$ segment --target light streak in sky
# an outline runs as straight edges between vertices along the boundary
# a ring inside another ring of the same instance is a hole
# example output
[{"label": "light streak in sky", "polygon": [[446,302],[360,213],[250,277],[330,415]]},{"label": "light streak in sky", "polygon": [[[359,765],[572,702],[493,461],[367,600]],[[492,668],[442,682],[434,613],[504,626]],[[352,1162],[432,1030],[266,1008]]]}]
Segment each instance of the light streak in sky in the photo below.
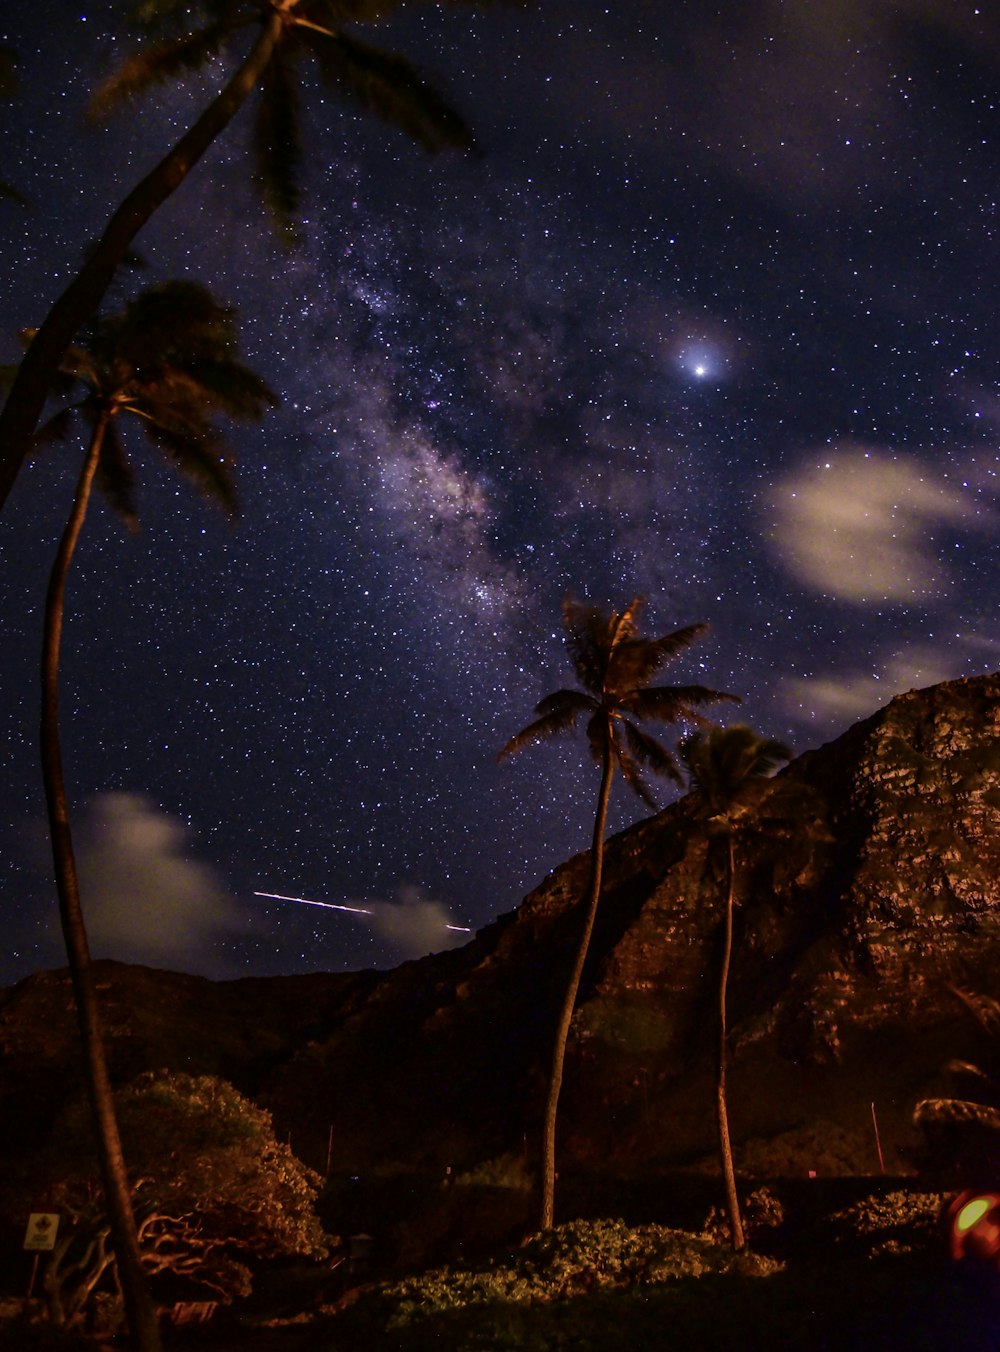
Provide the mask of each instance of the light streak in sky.
[{"label": "light streak in sky", "polygon": [[[283,900],[301,904],[336,910],[350,913],[372,916],[376,913],[371,909],[331,903],[290,896],[259,891],[254,891],[253,895],[264,898]],[[444,927],[448,930],[465,933],[475,933],[474,928],[446,923]]]},{"label": "light streak in sky", "polygon": [[369,909],[336,904],[258,891],[254,891],[253,895],[267,898],[284,900],[307,905],[347,912],[372,916],[373,912]]}]

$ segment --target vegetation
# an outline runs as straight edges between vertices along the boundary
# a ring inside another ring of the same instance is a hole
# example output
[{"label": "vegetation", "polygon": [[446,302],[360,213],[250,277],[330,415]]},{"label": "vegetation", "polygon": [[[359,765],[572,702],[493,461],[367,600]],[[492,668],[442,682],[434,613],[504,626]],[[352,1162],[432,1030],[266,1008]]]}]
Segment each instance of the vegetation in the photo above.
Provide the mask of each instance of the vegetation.
[{"label": "vegetation", "polygon": [[[251,1104],[224,1080],[164,1072],[144,1075],[114,1095],[122,1140],[132,1168],[132,1183],[142,1266],[170,1299],[209,1299],[226,1303],[251,1293],[253,1264],[290,1256],[321,1258],[327,1254],[327,1240],[314,1212],[320,1179],[297,1160],[288,1147],[276,1142],[269,1114]],[[76,1327],[103,1305],[98,1321],[113,1327],[120,1319],[109,1219],[96,1180],[85,1106],[79,1103],[64,1115],[44,1156],[33,1162],[26,1190],[44,1177],[53,1208],[62,1214],[56,1247],[46,1258],[42,1292],[50,1320],[60,1326]]]},{"label": "vegetation", "polygon": [[[462,119],[405,58],[363,42],[351,30],[357,22],[386,22],[399,7],[400,0],[345,5],[339,0],[208,0],[198,8],[207,20],[201,28],[190,31],[191,8],[174,0],[147,0],[138,13],[155,39],[123,64],[94,97],[94,112],[103,113],[138,93],[236,53],[248,27],[257,34],[222,90],[169,151],[122,202],[71,283],[53,305],[34,338],[15,379],[0,418],[0,508],[7,497],[27,453],[44,404],[69,344],[96,311],[135,237],[234,118],[254,89],[260,93],[254,131],[256,178],[280,222],[288,228],[298,199],[297,170],[301,155],[295,74],[302,58],[312,59],[326,87],[394,124],[429,150],[471,146],[472,138]],[[475,5],[485,0],[453,0]]]},{"label": "vegetation", "polygon": [[[380,1295],[395,1306],[388,1326],[400,1326],[419,1316],[460,1305],[483,1304],[496,1300],[533,1305],[567,1299],[599,1289],[622,1289],[728,1270],[733,1260],[707,1237],[656,1225],[631,1227],[619,1219],[575,1220],[540,1233],[508,1258],[484,1268],[469,1270],[443,1268],[386,1286]],[[762,1261],[759,1271],[770,1270]]]},{"label": "vegetation", "polygon": [[[335,1345],[344,1352],[375,1346],[406,1352],[442,1347],[481,1352],[616,1352],[639,1347],[720,1352],[734,1348],[821,1348],[834,1352],[863,1347],[868,1352],[943,1352],[959,1345],[970,1352],[993,1352],[996,1327],[991,1290],[944,1262],[931,1221],[938,1199],[894,1191],[861,1199],[803,1230],[792,1217],[781,1260],[734,1253],[724,1238],[656,1225],[630,1226],[620,1220],[575,1221],[543,1233],[517,1251],[499,1255],[493,1263],[442,1268],[376,1285],[329,1324],[318,1323],[315,1347]],[[782,1212],[775,1199],[761,1196],[760,1214]]]},{"label": "vegetation", "polygon": [[1000,1173],[1000,1000],[982,993],[954,990],[955,995],[985,1035],[987,1054],[991,1059],[981,1066],[957,1059],[950,1062],[945,1070],[959,1088],[952,1096],[924,1099],[915,1106],[914,1119],[927,1141],[925,1165],[941,1177],[964,1186],[993,1186]]},{"label": "vegetation", "polygon": [[681,741],[679,749],[689,774],[690,786],[700,801],[702,813],[712,829],[725,844],[723,947],[719,980],[716,1106],[720,1158],[733,1248],[743,1249],[745,1239],[738,1199],[728,1119],[726,1076],[728,1055],[727,994],[732,952],[735,885],[735,837],[739,832],[747,786],[770,775],[782,761],[790,759],[791,751],[780,742],[762,738],[746,725],[740,724],[731,727],[697,731]]},{"label": "vegetation", "polygon": [[499,752],[499,760],[525,747],[575,727],[580,718],[586,719],[586,734],[593,757],[602,767],[590,856],[590,872],[584,904],[584,921],[574,963],[558,1015],[544,1116],[541,1184],[540,1229],[551,1228],[554,1218],[556,1120],[568,1035],[597,910],[601,887],[605,827],[614,771],[620,770],[625,781],[649,807],[656,807],[640,772],[643,767],[681,783],[681,777],[672,753],[638,726],[639,721],[704,723],[695,707],[737,697],[701,686],[649,686],[651,677],[704,633],[706,626],[698,623],[653,640],[639,637],[635,625],[644,600],[637,596],[624,611],[605,614],[568,596],[562,609],[567,648],[581,689],[562,689],[542,699],[534,711],[540,716],[509,740]]},{"label": "vegetation", "polygon": [[139,1244],[104,1052],[72,838],[59,730],[59,674],[67,579],[95,481],[127,522],[135,524],[133,477],[117,432],[117,418],[126,414],[136,417],[146,436],[209,494],[233,507],[232,483],[220,454],[221,438],[211,416],[256,417],[273,398],[265,384],[235,359],[232,316],[199,287],[186,283],[172,283],[143,292],[125,311],[96,325],[86,348],[69,348],[61,369],[61,387],[83,387],[83,400],[57,414],[43,430],[46,439],[65,435],[76,414],[90,428],[90,438],[69,518],[52,566],[46,601],[42,655],[41,759],[60,918],[73,985],[111,1232],[131,1328],[143,1349],[158,1348],[159,1335],[139,1256]]}]

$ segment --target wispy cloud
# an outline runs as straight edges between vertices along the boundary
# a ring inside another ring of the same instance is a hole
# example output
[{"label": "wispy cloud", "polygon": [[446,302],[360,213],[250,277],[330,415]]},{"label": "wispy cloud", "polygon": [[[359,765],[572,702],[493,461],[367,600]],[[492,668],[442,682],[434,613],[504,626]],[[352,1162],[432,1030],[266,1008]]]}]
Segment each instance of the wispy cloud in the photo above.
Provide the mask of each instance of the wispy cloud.
[{"label": "wispy cloud", "polygon": [[878,710],[898,694],[914,688],[924,688],[955,677],[956,669],[942,649],[917,646],[895,654],[882,664],[880,670],[852,668],[840,674],[810,679],[791,679],[782,684],[782,704],[789,715],[797,721],[833,727],[845,726]]},{"label": "wispy cloud", "polygon": [[402,961],[453,948],[469,941],[471,933],[457,928],[449,911],[442,903],[424,895],[421,889],[410,884],[399,887],[396,901],[366,901],[362,903],[370,912],[372,926],[390,950],[393,960]]},{"label": "wispy cloud", "polygon": [[184,824],[160,811],[150,800],[136,793],[113,792],[98,795],[88,803],[77,831],[77,858],[89,937],[94,955],[132,962],[218,974],[220,962],[216,942],[238,928],[238,909],[212,868],[188,855],[188,832]]},{"label": "wispy cloud", "polygon": [[950,590],[950,576],[936,553],[935,531],[946,525],[973,524],[977,515],[975,504],[916,459],[903,459],[888,452],[847,444],[817,454],[775,484],[769,496],[770,540],[777,557],[800,582],[830,598],[862,604],[936,602]]}]

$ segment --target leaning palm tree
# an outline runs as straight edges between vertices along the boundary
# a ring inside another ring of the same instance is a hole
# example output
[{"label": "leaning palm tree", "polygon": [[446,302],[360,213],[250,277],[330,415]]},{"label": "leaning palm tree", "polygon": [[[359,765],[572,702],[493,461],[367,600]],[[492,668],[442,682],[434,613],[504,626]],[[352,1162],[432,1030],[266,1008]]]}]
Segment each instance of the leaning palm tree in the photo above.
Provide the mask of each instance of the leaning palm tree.
[{"label": "leaning palm tree", "polygon": [[75,997],[109,1219],[129,1326],[141,1352],[156,1352],[160,1342],[156,1317],[141,1264],[127,1173],[118,1132],[105,1057],[71,833],[58,722],[60,651],[68,573],[96,481],[128,524],[135,525],[133,477],[118,430],[118,420],[128,416],[160,450],[205,491],[231,510],[235,505],[233,487],[213,415],[220,413],[236,418],[257,418],[274,398],[264,383],[235,359],[233,319],[202,287],[177,281],[145,291],[119,315],[96,324],[88,346],[68,349],[62,366],[60,387],[81,387],[83,399],[59,412],[40,433],[43,440],[65,435],[73,418],[81,417],[89,428],[89,443],[67,523],[53,563],[46,600],[42,661],[41,758],[61,923]]},{"label": "leaning palm tree", "polygon": [[[233,59],[237,65],[227,83],[187,131],[120,204],[72,282],[51,307],[22,362],[0,417],[0,508],[6,500],[26,454],[59,365],[78,332],[95,313],[137,234],[234,118],[254,90],[260,91],[254,133],[257,180],[280,221],[287,226],[297,203],[300,148],[296,77],[303,59],[314,61],[325,88],[396,126],[429,150],[472,147],[472,136],[462,118],[406,58],[363,41],[353,30],[356,25],[386,23],[401,7],[403,0],[204,0],[197,10],[206,17],[203,27],[190,30],[191,8],[184,0],[144,0],[138,15],[154,36],[153,43],[130,57],[97,93],[92,107],[100,114],[151,87],[220,60]],[[484,5],[490,0],[448,0],[449,4]],[[255,34],[247,50],[245,36],[249,30]]]},{"label": "leaning palm tree", "polygon": [[732,1245],[737,1251],[745,1247],[745,1237],[736,1188],[726,1097],[728,983],[732,952],[735,881],[735,842],[750,782],[771,776],[779,764],[790,759],[791,751],[782,743],[761,737],[745,724],[696,731],[681,741],[678,748],[689,774],[690,787],[700,800],[701,811],[712,831],[725,841],[726,851],[723,947],[719,984],[716,1101],[719,1148]]},{"label": "leaning palm tree", "polygon": [[[15,57],[13,49],[3,43],[0,47],[0,99],[7,100],[13,97],[16,92],[17,84],[14,73]],[[9,199],[24,204],[24,198],[8,183],[0,178],[0,199]]]},{"label": "leaning palm tree", "polygon": [[505,744],[497,759],[575,727],[579,718],[586,718],[586,733],[593,757],[602,767],[590,856],[590,873],[584,902],[585,916],[574,963],[559,1011],[544,1115],[540,1220],[542,1231],[553,1226],[554,1209],[556,1121],[568,1035],[593,928],[601,890],[605,825],[615,769],[647,806],[656,807],[640,772],[644,767],[681,785],[682,781],[673,753],[638,726],[638,721],[704,723],[695,707],[737,697],[700,686],[649,686],[649,679],[706,631],[705,624],[692,625],[660,638],[640,638],[635,623],[644,601],[637,596],[625,610],[607,615],[570,597],[562,605],[567,646],[581,689],[562,689],[544,698],[534,710],[540,716]]}]

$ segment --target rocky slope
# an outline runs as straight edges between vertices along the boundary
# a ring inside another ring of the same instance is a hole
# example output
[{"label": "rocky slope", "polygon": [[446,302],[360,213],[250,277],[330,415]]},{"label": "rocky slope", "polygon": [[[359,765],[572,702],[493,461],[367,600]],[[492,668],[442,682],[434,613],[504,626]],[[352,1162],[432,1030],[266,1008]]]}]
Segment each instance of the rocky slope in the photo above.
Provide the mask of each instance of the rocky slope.
[{"label": "rocky slope", "polygon": [[[951,1058],[981,1056],[976,1031],[953,987],[997,993],[1000,933],[1000,676],[985,676],[911,692],[758,787],[737,839],[738,924],[731,987],[731,1121],[740,1167],[758,1174],[880,1172],[898,1172],[915,1144],[910,1118],[916,1099],[942,1090],[941,1067]],[[462,948],[383,972],[224,982],[100,963],[113,1074],[120,1080],[156,1066],[220,1073],[273,1110],[279,1130],[308,1162],[323,1168],[331,1142],[334,1168],[350,1173],[401,1162],[462,1166],[506,1152],[534,1152],[553,1020],[575,943],[586,856],[556,868],[522,903]],[[712,1038],[722,880],[721,859],[686,798],[608,842],[603,900],[574,1027],[564,1092],[561,1166],[628,1172],[703,1162],[713,1146]],[[55,1106],[78,1083],[70,989],[64,972],[33,976],[0,996],[0,1148],[19,1151],[42,1134]]]}]

